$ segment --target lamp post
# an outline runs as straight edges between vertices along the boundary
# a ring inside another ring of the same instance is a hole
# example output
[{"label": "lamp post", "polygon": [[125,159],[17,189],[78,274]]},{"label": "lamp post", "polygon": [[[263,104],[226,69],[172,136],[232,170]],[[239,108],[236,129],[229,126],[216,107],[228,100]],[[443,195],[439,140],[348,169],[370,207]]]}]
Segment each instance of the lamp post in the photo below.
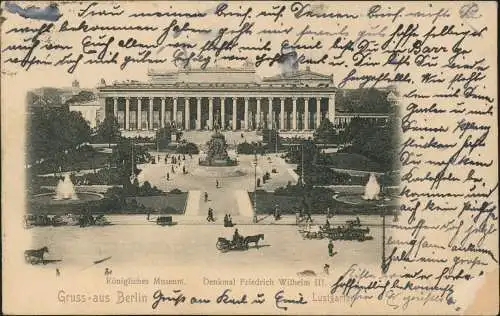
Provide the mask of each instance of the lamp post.
[{"label": "lamp post", "polygon": [[136,178],[134,164],[135,157],[134,152],[134,142],[132,139],[131,144],[131,174],[130,179],[132,184],[133,184]]},{"label": "lamp post", "polygon": [[381,269],[383,274],[385,275],[387,271],[385,253],[385,214],[382,214],[382,254]]},{"label": "lamp post", "polygon": [[158,130],[156,134],[156,147],[158,153],[159,151],[159,139],[162,132],[161,130]]},{"label": "lamp post", "polygon": [[276,128],[275,133],[275,152],[277,155],[278,147],[278,131]]},{"label": "lamp post", "polygon": [[303,187],[305,183],[304,178],[304,142],[302,142],[301,147],[301,179],[302,185]]},{"label": "lamp post", "polygon": [[[388,266],[386,266],[386,254],[385,256],[386,240],[385,236],[386,234],[386,216],[385,212],[381,214],[382,218],[382,256],[381,269],[383,274],[385,275],[388,269]],[[398,212],[397,210],[394,214],[393,222],[399,222],[398,216]]]}]

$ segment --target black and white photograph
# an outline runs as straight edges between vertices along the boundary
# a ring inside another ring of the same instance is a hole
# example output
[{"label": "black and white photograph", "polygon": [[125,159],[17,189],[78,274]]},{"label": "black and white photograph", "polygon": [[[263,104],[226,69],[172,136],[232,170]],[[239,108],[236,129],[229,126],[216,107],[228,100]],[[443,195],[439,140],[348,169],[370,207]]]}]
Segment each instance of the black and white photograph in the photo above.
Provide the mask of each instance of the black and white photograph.
[{"label": "black and white photograph", "polygon": [[[28,157],[29,209],[25,219],[26,228],[32,231],[34,248],[41,250],[26,256],[27,263],[36,264],[54,262],[46,267],[51,269],[108,259],[100,265],[131,264],[146,257],[161,265],[180,265],[201,260],[223,269],[231,269],[251,260],[253,267],[285,262],[297,271],[338,261],[353,262],[380,261],[384,223],[398,220],[398,170],[396,155],[398,141],[397,92],[390,87],[383,89],[337,89],[334,84],[333,75],[316,73],[309,68],[293,70],[260,79],[250,64],[237,69],[217,67],[203,70],[150,71],[148,82],[131,81],[107,83],[103,78],[95,87],[84,89],[76,79],[70,88],[43,87],[28,93],[29,120]],[[132,250],[135,257],[124,256]],[[124,247],[115,247],[118,240]]]}]

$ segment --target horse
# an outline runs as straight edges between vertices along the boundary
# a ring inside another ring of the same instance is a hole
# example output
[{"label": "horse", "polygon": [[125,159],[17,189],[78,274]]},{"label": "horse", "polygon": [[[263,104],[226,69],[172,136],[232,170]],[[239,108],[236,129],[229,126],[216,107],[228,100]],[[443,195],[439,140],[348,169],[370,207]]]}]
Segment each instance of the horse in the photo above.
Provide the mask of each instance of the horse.
[{"label": "horse", "polygon": [[44,247],[37,250],[27,250],[24,252],[25,260],[29,263],[34,263],[43,262],[43,257],[46,251],[47,253],[49,252],[48,247]]},{"label": "horse", "polygon": [[248,249],[248,244],[252,242],[255,243],[257,250],[258,248],[258,243],[260,239],[264,240],[264,234],[257,234],[259,235],[249,236],[245,237],[244,240],[244,244]]}]

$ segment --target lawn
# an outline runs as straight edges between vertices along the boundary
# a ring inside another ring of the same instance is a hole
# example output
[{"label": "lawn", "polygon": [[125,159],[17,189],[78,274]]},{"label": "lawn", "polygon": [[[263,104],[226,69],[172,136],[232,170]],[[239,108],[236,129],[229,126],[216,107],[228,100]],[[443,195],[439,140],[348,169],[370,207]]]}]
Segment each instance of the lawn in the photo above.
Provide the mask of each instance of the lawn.
[{"label": "lawn", "polygon": [[[311,214],[325,214],[328,207],[332,213],[345,215],[360,214],[377,214],[390,211],[394,206],[378,207],[371,205],[358,206],[341,202],[333,199],[332,194],[321,193],[307,199]],[[271,214],[278,203],[281,214],[296,214],[304,204],[301,196],[293,195],[277,195],[272,192],[257,191],[257,214]],[[253,200],[253,192],[249,192],[249,197]]]},{"label": "lawn", "polygon": [[362,155],[353,153],[328,153],[322,155],[317,164],[325,165],[333,168],[353,170],[371,171],[375,172],[382,171],[380,165],[376,162]]}]

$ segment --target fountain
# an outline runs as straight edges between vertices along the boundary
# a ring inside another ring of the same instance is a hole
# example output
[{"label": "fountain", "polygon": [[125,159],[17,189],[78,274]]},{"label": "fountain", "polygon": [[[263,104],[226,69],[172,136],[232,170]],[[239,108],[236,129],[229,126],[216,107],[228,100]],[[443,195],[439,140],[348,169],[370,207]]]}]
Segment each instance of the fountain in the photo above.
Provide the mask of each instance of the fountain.
[{"label": "fountain", "polygon": [[215,126],[215,131],[210,140],[207,144],[208,148],[206,154],[200,156],[199,164],[203,166],[209,166],[220,167],[233,166],[237,165],[237,161],[229,157],[227,150],[228,145],[227,144],[224,135],[220,131],[217,123]]},{"label": "fountain", "polygon": [[365,191],[363,197],[364,200],[379,200],[380,188],[380,186],[374,174],[375,173],[370,173],[370,176],[368,181],[365,187]]},{"label": "fountain", "polygon": [[34,195],[30,199],[29,213],[46,214],[61,214],[72,213],[76,214],[82,211],[87,206],[93,206],[98,204],[105,197],[101,194],[92,192],[76,192],[75,188],[70,178],[69,174],[65,174],[64,179],[59,180],[54,192],[45,193]]},{"label": "fountain", "polygon": [[69,174],[64,175],[64,180],[59,180],[59,181],[56,187],[55,192],[54,200],[67,200],[69,199],[74,200],[78,200],[78,196],[77,195],[73,184],[69,176]]},{"label": "fountain", "polygon": [[369,179],[364,187],[352,188],[351,192],[336,193],[333,197],[336,201],[341,202],[347,205],[355,205],[360,207],[358,211],[371,213],[378,209],[379,210],[392,210],[398,207],[399,203],[397,196],[391,195],[387,192],[382,192],[381,187],[374,173],[370,173]]}]

